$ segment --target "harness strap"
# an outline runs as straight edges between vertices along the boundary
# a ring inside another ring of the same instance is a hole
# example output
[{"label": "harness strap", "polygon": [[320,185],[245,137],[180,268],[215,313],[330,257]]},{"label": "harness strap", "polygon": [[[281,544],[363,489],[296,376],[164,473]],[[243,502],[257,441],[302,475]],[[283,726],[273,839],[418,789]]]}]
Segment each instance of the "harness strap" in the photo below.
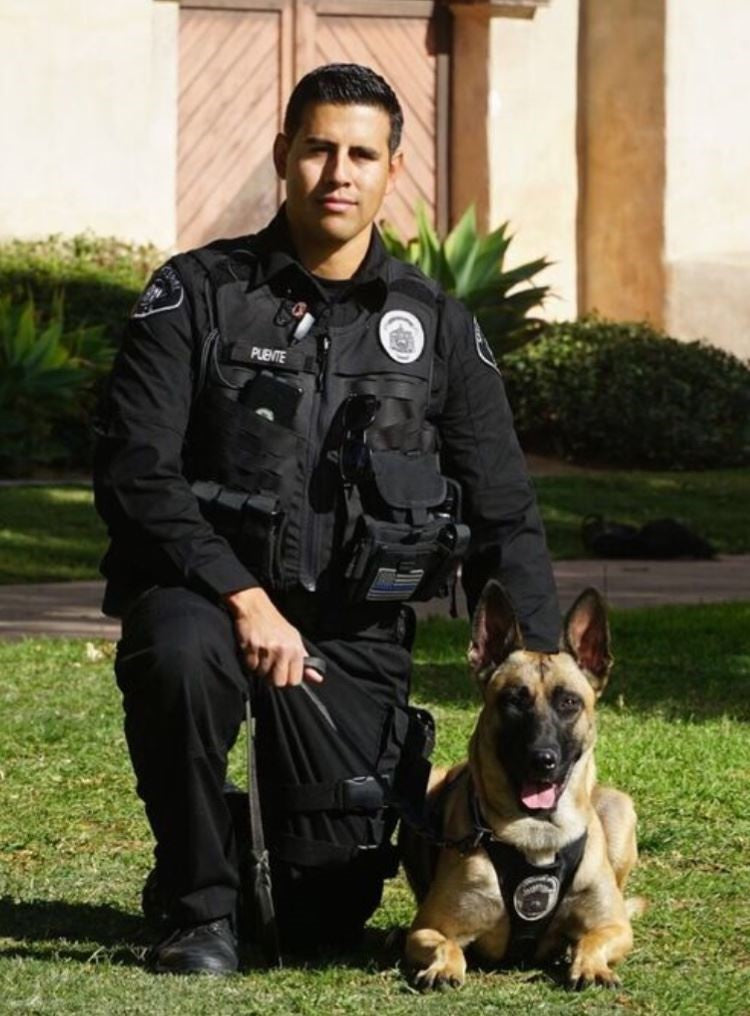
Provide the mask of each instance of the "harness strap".
[{"label": "harness strap", "polygon": [[325,783],[292,784],[282,785],[273,789],[274,799],[282,809],[292,812],[301,813],[324,811],[344,811],[350,813],[357,813],[377,811],[386,806],[384,789],[380,782],[370,775],[366,775]]},{"label": "harness strap", "polygon": [[338,866],[365,859],[369,856],[387,878],[395,875],[398,865],[398,857],[397,848],[390,844],[366,846],[358,845],[343,845],[286,834],[279,837],[273,844],[274,857],[286,863],[306,867]]},{"label": "harness strap", "polygon": [[[413,760],[411,773],[405,777],[402,765],[394,783],[389,776],[371,770],[366,778],[373,781],[382,795],[382,806],[389,805],[397,809],[399,816],[419,832],[425,831],[429,838],[433,830],[421,804],[424,799],[431,766],[426,758],[421,761]],[[425,710],[414,710],[415,715],[406,732],[401,758],[406,758],[406,749],[431,751],[434,743],[434,732],[428,735],[422,731],[420,740],[420,727],[433,719]],[[311,687],[303,682],[300,687],[310,700],[332,730],[352,752],[362,760],[363,767],[371,768],[361,749],[343,728],[339,728],[320,699]],[[367,794],[376,792],[367,783]]]},{"label": "harness strap", "polygon": [[490,828],[484,823],[476,793],[472,791],[470,801],[473,823],[479,835],[478,844],[486,851],[495,870],[510,923],[510,937],[503,962],[509,965],[523,965],[532,961],[538,944],[553,919],[572,883],[583,856],[587,839],[587,833],[563,847],[550,865],[532,865],[518,849],[493,837]]}]

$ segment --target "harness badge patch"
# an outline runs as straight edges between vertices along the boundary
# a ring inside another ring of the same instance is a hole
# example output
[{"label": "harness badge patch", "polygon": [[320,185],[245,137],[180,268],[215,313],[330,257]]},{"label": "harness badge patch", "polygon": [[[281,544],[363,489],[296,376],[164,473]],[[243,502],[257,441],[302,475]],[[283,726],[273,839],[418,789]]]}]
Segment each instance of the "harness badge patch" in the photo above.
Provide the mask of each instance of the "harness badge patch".
[{"label": "harness badge patch", "polygon": [[556,906],[560,890],[560,881],[553,875],[535,875],[525,878],[517,887],[513,896],[513,903],[516,913],[523,919],[527,921],[535,921],[540,920],[547,916]]},{"label": "harness badge patch", "polygon": [[477,354],[483,362],[500,373],[495,357],[487,339],[482,330],[475,316],[473,320],[475,342]]},{"label": "harness badge patch", "polygon": [[420,357],[424,348],[425,339],[422,324],[416,316],[408,311],[395,310],[387,312],[382,318],[379,327],[379,336],[381,344],[388,355],[396,362],[405,364],[414,362]]},{"label": "harness badge patch", "polygon": [[156,313],[172,310],[180,306],[184,297],[184,290],[179,275],[171,265],[164,265],[152,277],[148,285],[139,298],[134,308],[131,317],[136,318],[144,318]]}]

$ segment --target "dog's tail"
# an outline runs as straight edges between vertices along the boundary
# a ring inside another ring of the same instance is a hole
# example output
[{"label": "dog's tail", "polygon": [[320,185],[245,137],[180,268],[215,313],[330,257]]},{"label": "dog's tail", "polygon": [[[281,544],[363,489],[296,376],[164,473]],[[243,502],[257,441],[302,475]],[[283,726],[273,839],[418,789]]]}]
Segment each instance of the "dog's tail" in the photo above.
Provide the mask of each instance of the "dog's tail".
[{"label": "dog's tail", "polygon": [[648,900],[644,897],[639,896],[635,897],[629,897],[625,899],[626,912],[629,919],[633,919],[642,916],[648,908]]}]

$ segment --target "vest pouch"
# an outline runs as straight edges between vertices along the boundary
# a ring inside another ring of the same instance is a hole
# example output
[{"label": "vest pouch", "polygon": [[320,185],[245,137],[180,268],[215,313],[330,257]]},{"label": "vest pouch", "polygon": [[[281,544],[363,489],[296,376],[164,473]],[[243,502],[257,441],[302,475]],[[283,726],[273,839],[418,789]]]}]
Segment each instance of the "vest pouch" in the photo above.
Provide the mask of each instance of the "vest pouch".
[{"label": "vest pouch", "polygon": [[279,574],[278,554],[280,542],[279,538],[283,517],[277,498],[269,494],[237,491],[210,481],[195,481],[191,487],[199,502],[202,513],[218,533],[229,541],[241,561],[261,583],[273,585],[277,581]]},{"label": "vest pouch", "polygon": [[469,540],[468,527],[438,518],[419,526],[379,520],[364,514],[357,521],[351,543],[345,573],[348,596],[352,603],[394,601],[423,601],[444,593]]},{"label": "vest pouch", "polygon": [[372,451],[370,456],[371,476],[358,488],[364,512],[356,521],[346,560],[345,573],[350,600],[355,603],[386,601],[422,601],[446,594],[458,564],[468,546],[470,533],[468,527],[455,521],[460,513],[460,490],[458,485],[440,475],[435,455],[406,455],[397,451]]},{"label": "vest pouch", "polygon": [[247,495],[242,511],[240,532],[237,550],[239,558],[260,581],[275,587],[279,579],[280,571],[278,558],[281,526],[283,521],[283,513],[280,509],[278,499],[270,495],[258,494]]},{"label": "vest pouch", "polygon": [[448,495],[448,481],[438,471],[436,455],[406,455],[398,450],[377,451],[373,450],[370,455],[370,476],[359,488],[364,512],[378,518],[389,519],[395,522],[410,521],[426,522],[430,511],[439,512]]}]

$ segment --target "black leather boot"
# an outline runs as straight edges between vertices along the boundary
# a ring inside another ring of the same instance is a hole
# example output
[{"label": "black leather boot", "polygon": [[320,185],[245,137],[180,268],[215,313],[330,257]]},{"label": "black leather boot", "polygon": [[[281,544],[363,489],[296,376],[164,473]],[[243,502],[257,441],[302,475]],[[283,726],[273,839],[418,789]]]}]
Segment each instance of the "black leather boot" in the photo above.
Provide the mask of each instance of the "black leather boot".
[{"label": "black leather boot", "polygon": [[210,922],[176,929],[148,952],[147,964],[154,972],[180,974],[203,973],[215,975],[226,975],[236,972],[238,968],[237,942],[229,918],[225,917]]}]

